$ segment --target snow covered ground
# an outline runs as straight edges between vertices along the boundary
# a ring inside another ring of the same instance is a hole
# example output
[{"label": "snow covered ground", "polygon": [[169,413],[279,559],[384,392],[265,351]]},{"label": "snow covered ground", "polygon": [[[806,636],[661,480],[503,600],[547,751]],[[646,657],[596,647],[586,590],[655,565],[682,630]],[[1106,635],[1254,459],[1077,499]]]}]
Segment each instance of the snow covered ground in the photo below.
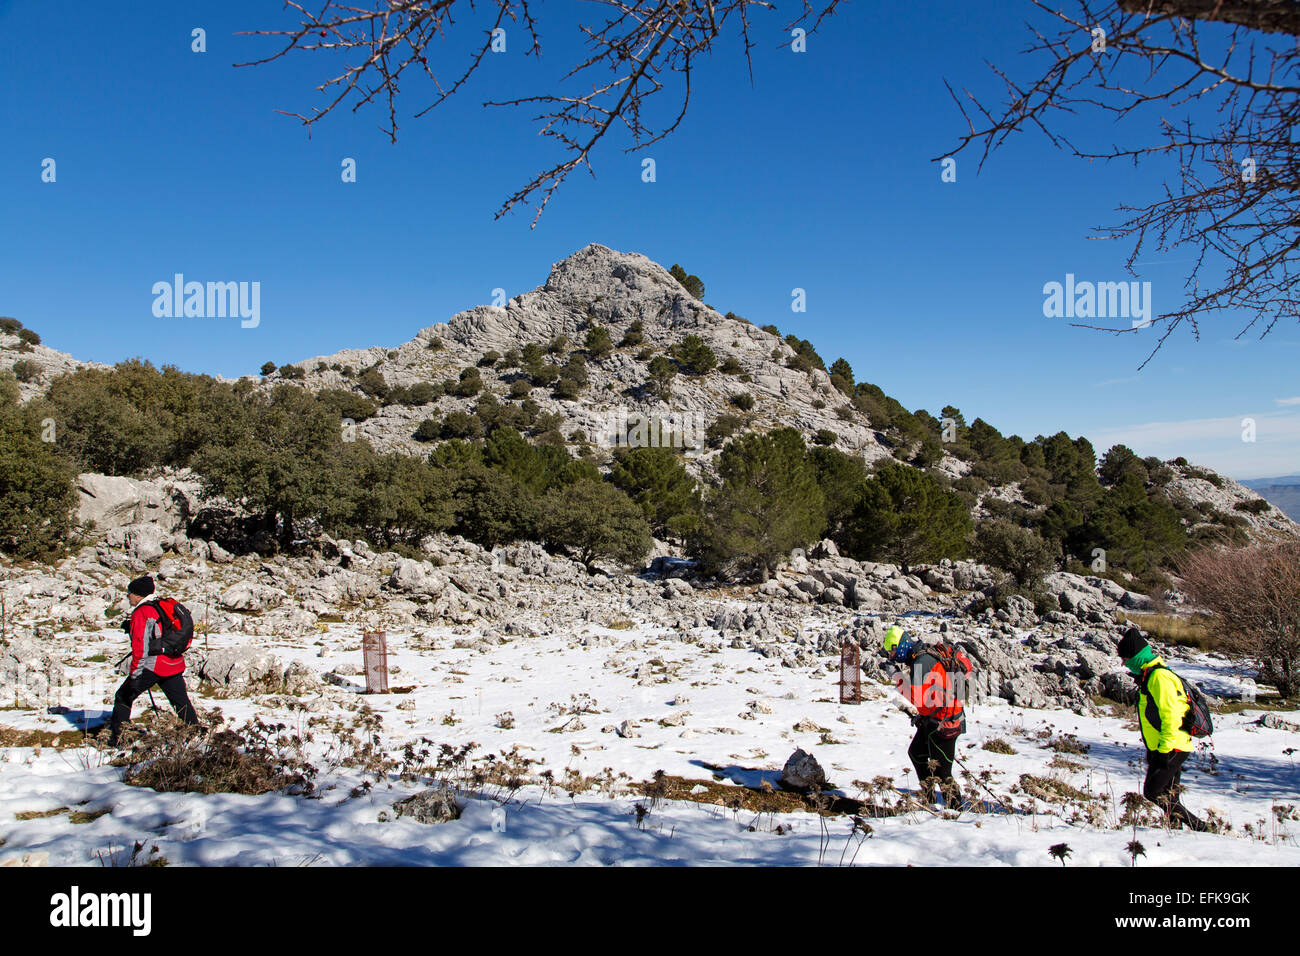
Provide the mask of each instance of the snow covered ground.
[{"label": "snow covered ground", "polygon": [[[83,866],[126,862],[135,843],[174,865],[476,864],[652,864],[1059,865],[1047,848],[1068,844],[1067,866],[1128,866],[1132,826],[1118,826],[1124,793],[1141,789],[1143,753],[1132,718],[1015,708],[1000,700],[972,707],[959,758],[987,789],[967,783],[968,795],[1010,797],[1016,812],[963,812],[954,820],[933,809],[870,819],[867,835],[846,815],[823,817],[811,812],[764,813],[684,800],[651,800],[628,787],[656,774],[757,786],[777,779],[785,759],[797,746],[814,753],[843,795],[861,796],[857,782],[891,776],[900,790],[914,790],[906,753],[912,729],[885,689],[858,707],[838,704],[834,661],[814,669],[791,669],[749,650],[731,649],[706,627],[688,636],[639,627],[619,631],[590,625],[579,632],[483,645],[467,627],[434,629],[413,646],[400,634],[389,634],[391,686],[408,692],[363,697],[333,685],[316,696],[215,699],[190,691],[202,713],[218,710],[234,725],[256,716],[301,728],[312,715],[355,716],[361,700],[381,716],[383,745],[393,751],[421,737],[456,746],[474,742],[477,755],[516,752],[561,782],[570,771],[598,783],[570,796],[561,785],[529,784],[503,806],[489,797],[466,796],[461,819],[431,826],[395,816],[393,803],[423,788],[391,776],[359,791],[360,769],[324,770],[313,796],[161,793],[126,785],[100,749],[0,748],[0,860]],[[1283,807],[1300,805],[1299,734],[1257,725],[1258,711],[1218,715],[1213,743],[1188,761],[1186,803],[1198,813],[1213,809],[1233,827],[1225,834],[1199,834],[1142,826],[1135,835],[1146,850],[1136,865],[1300,865],[1300,823]],[[106,717],[106,698],[118,681],[107,663],[84,663],[78,672],[87,682],[64,693],[65,714],[3,709],[0,726],[61,731]],[[360,672],[361,650],[356,628],[336,624],[315,638],[289,639],[268,648],[284,661],[299,660],[317,671]],[[1093,794],[1094,823],[1083,822],[1084,801],[1048,802],[1023,791],[1024,773]],[[1236,681],[1226,661],[1203,656],[1178,668],[1207,683]],[[119,657],[120,632],[87,637],[78,655]],[[251,637],[214,634],[211,646],[247,645]],[[1015,754],[983,749],[998,739]],[[1278,715],[1300,723],[1300,712]]]}]

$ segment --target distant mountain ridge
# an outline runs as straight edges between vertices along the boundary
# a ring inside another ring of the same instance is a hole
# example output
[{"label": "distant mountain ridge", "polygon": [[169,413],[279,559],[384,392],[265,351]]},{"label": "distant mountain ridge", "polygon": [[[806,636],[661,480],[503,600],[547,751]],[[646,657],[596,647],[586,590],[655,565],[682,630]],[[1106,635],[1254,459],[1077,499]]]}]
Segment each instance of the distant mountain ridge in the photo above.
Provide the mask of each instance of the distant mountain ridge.
[{"label": "distant mountain ridge", "polygon": [[1294,474],[1285,476],[1270,478],[1248,479],[1240,481],[1239,483],[1254,490],[1284,486],[1300,485],[1300,474]]}]

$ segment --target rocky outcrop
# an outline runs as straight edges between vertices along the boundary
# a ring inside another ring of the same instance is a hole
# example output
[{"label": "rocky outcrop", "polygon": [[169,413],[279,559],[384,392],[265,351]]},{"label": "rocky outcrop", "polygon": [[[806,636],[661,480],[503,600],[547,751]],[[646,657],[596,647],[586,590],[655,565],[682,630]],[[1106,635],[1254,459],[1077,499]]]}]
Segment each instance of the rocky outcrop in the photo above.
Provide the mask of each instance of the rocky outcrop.
[{"label": "rocky outcrop", "polygon": [[[181,472],[163,478],[148,480],[88,473],[79,475],[76,481],[78,496],[78,520],[92,526],[95,533],[105,534],[146,525],[155,527],[166,536],[183,530],[186,521],[195,511],[200,491],[199,482],[187,473]],[[122,543],[119,537],[114,543]]]}]

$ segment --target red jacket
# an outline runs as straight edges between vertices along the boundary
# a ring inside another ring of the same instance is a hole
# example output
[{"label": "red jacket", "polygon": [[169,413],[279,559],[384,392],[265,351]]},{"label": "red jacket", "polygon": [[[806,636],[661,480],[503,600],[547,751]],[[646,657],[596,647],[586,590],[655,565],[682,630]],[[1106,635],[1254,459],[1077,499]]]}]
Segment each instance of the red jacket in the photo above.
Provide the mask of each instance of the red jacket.
[{"label": "red jacket", "polygon": [[130,622],[131,654],[131,676],[135,676],[146,669],[161,677],[167,677],[183,673],[185,669],[184,658],[149,654],[150,643],[161,636],[158,610],[151,602],[140,602],[132,612]]}]

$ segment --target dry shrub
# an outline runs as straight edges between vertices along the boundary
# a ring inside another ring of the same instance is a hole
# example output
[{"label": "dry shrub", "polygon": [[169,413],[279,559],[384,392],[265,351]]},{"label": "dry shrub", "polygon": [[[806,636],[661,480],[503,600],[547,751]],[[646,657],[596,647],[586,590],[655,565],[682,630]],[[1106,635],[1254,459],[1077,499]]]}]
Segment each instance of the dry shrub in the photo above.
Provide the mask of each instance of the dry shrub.
[{"label": "dry shrub", "polygon": [[256,719],[235,730],[216,726],[207,731],[172,720],[142,733],[113,765],[125,767],[125,783],[164,792],[263,794],[282,790],[310,794],[317,771],[303,756],[301,738],[289,733],[283,724],[270,725]]},{"label": "dry shrub", "polygon": [[1246,657],[1258,665],[1260,679],[1275,686],[1282,697],[1291,697],[1300,687],[1300,541],[1238,549],[1223,548],[1190,552],[1178,563],[1185,590],[1194,601],[1214,614],[1223,650]]}]

